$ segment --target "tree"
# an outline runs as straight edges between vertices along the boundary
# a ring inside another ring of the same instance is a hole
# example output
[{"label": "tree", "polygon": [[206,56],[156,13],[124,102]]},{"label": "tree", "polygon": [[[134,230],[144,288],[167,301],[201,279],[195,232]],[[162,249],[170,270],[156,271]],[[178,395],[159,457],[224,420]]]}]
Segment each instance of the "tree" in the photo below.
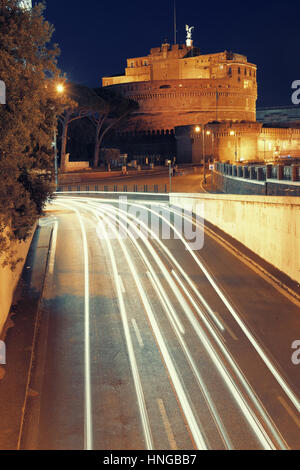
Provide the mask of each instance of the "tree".
[{"label": "tree", "polygon": [[73,122],[91,115],[96,112],[101,112],[105,104],[103,100],[96,94],[94,90],[85,86],[71,83],[66,86],[65,93],[66,108],[64,112],[58,116],[62,126],[61,156],[61,170],[65,172],[66,166],[66,158],[67,142],[69,125]]},{"label": "tree", "polygon": [[51,196],[54,188],[53,137],[56,121],[56,115],[62,111],[61,103],[56,99],[55,84],[61,74],[57,67],[58,45],[49,46],[54,28],[43,17],[44,5],[39,4],[31,10],[21,9],[17,0],[0,0],[0,64],[1,78],[6,84],[6,105],[0,105],[0,254],[6,253],[6,262],[11,262],[11,241],[21,241],[27,238],[35,222],[42,212],[47,198]]},{"label": "tree", "polygon": [[120,95],[112,91],[105,88],[97,88],[95,90],[97,94],[105,103],[101,111],[93,114],[92,119],[96,129],[95,136],[94,167],[99,167],[100,148],[104,138],[109,131],[118,124],[119,124],[130,116],[134,112],[138,109],[138,103],[132,100],[127,99]]}]

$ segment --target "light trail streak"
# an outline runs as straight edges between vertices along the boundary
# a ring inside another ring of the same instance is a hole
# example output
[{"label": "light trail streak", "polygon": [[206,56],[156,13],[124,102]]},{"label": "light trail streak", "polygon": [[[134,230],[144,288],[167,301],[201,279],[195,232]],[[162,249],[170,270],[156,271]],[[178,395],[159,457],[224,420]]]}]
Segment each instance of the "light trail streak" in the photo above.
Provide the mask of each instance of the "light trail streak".
[{"label": "light trail streak", "polygon": [[[275,449],[273,445],[261,424],[257,418],[252,416],[252,412],[238,390],[231,378],[223,367],[222,361],[215,355],[214,349],[210,345],[209,349],[213,355],[215,363],[222,372],[222,375],[242,411],[264,448],[269,449]],[[280,448],[287,448],[286,444],[273,424],[254,393],[244,378],[238,367],[218,337],[204,315],[203,320],[221,349],[226,356],[230,364],[234,369],[242,384],[258,410],[263,417],[271,432],[277,441]],[[135,224],[129,222],[149,249],[152,255],[161,269],[168,282],[171,278],[171,287],[176,294],[178,289],[174,285],[173,281],[158,257],[155,251],[143,233],[136,228]],[[194,316],[185,301],[184,309],[200,340],[202,343],[202,331],[198,332],[198,323],[194,322]],[[118,213],[124,213],[123,218],[129,221],[128,216],[124,211],[118,210]],[[164,247],[164,246],[157,236],[152,232],[157,242]],[[140,222],[138,223],[150,232],[152,231],[144,224]],[[184,290],[185,294],[189,295],[185,288]],[[94,203],[93,206],[97,207],[98,205]],[[180,271],[184,272],[180,266]],[[144,253],[140,254],[145,257]]]},{"label": "light trail streak", "polygon": [[[169,317],[169,320],[172,325],[182,349],[188,361],[196,379],[199,387],[203,395],[209,410],[218,430],[222,440],[224,444],[227,449],[233,449],[232,443],[224,426],[217,410],[215,406],[208,390],[200,374],[193,358],[187,346],[180,333],[174,324],[172,317]],[[160,293],[159,288],[153,277],[149,271],[148,276],[159,298],[163,303],[163,294]]]},{"label": "light trail streak", "polygon": [[[264,421],[269,428],[278,443],[280,448],[287,448],[286,444],[283,439],[275,428],[271,420],[260,403],[255,394],[245,379],[239,368],[214,331],[210,324],[206,319],[204,315],[202,318],[220,348],[237,375],[257,409],[264,419]],[[244,401],[243,397],[239,397],[236,395],[237,391],[233,389],[233,395],[238,401],[244,414],[249,418],[252,425],[257,430],[256,435],[260,437],[265,444],[264,448],[273,448],[273,446],[257,418],[251,416],[251,410],[247,408],[249,406]],[[158,242],[162,249],[169,257],[186,280],[190,280],[188,276],[158,237],[152,232],[154,239]],[[171,223],[161,215],[147,207],[147,210],[157,215],[167,223],[174,229]],[[93,198],[91,202],[88,200],[90,205],[99,209],[99,205]],[[128,214],[124,211],[119,210],[118,213],[122,212],[126,215],[126,219],[128,219]],[[178,234],[179,237],[184,244],[187,245],[184,239]],[[139,233],[140,238],[143,239],[143,233]],[[144,207],[139,204],[131,204],[140,207]],[[145,226],[149,233],[152,231],[149,228]],[[167,278],[170,278],[169,274],[167,272]],[[235,388],[236,384],[230,384]],[[141,226],[145,224],[138,222]],[[188,295],[186,289],[184,294]],[[191,285],[193,289],[193,284],[191,280]],[[231,388],[229,381],[227,384]],[[202,341],[200,334],[199,340]],[[147,243],[147,239],[143,241]]]},{"label": "light trail streak", "polygon": [[[247,404],[244,400],[228,373],[215,353],[212,347],[208,341],[204,340],[204,333],[196,321],[195,324],[195,317],[185,301],[183,301],[183,308],[197,333],[200,340],[205,347],[222,376],[243,413],[262,445],[265,449],[274,448],[260,423],[256,418],[252,416],[251,411]],[[210,397],[208,392],[193,360],[187,348],[178,331],[175,330],[178,337],[202,391],[214,419],[222,433],[220,433],[228,448],[232,447],[230,440]],[[138,230],[134,224],[128,222],[139,235],[146,245],[159,266],[164,275],[170,283],[171,290],[178,295],[178,290],[174,282],[157,255],[155,251],[143,233]],[[119,222],[127,232],[139,251],[142,258],[146,264],[157,284],[160,284],[155,273],[146,257],[133,236],[123,224]],[[105,209],[96,209],[101,213],[105,212]],[[172,320],[171,323],[174,328],[174,323]],[[166,295],[164,292],[163,296],[165,299]],[[119,216],[124,219],[126,216]],[[108,217],[113,217],[110,213]]]},{"label": "light trail streak", "polygon": [[[106,237],[105,239],[111,262],[117,293],[120,312],[122,321],[131,368],[138,402],[147,450],[154,450],[153,440],[146,405],[143,391],[135,355],[125,306],[120,279],[118,272],[117,265],[114,253],[109,239]],[[102,229],[105,234],[106,230],[104,225],[99,219]]]},{"label": "light trail streak", "polygon": [[57,239],[58,228],[58,224],[57,220],[54,224],[52,235],[51,246],[50,250],[49,267],[48,271],[50,275],[53,275],[55,260],[56,249]]},{"label": "light trail streak", "polygon": [[[91,371],[90,348],[90,314],[89,291],[89,265],[88,246],[86,232],[81,214],[75,206],[71,208],[75,212],[79,222],[81,230],[83,247],[84,271],[84,279],[85,283],[84,296],[84,335],[85,353],[84,357],[85,371],[85,450],[93,450],[92,408],[91,391]],[[71,204],[68,200],[68,204],[55,201],[57,204],[69,209]]]},{"label": "light trail streak", "polygon": [[[236,321],[248,339],[259,355],[274,377],[291,401],[294,405],[299,414],[300,412],[300,402],[295,394],[291,389],[275,367],[269,359],[264,351],[252,334],[241,319],[224,294],[221,289],[208,271],[204,265],[190,248],[185,240],[175,227],[173,227],[174,232],[178,235],[188,251],[193,258],[196,263],[205,275],[208,280]],[[161,216],[162,220],[169,223],[167,219]]]},{"label": "light trail streak", "polygon": [[[139,293],[147,313],[150,323],[166,365],[180,403],[196,445],[198,449],[204,450],[208,449],[199,429],[197,422],[185,392],[178,375],[172,359],[169,353],[152,310],[147,297],[140,281],[138,274],[122,239],[118,238],[119,243],[123,252],[131,272],[137,287]],[[116,231],[116,235],[118,235],[114,226],[107,219],[107,222],[111,229]],[[98,208],[94,213],[100,212],[100,214],[104,215],[102,210]]]}]

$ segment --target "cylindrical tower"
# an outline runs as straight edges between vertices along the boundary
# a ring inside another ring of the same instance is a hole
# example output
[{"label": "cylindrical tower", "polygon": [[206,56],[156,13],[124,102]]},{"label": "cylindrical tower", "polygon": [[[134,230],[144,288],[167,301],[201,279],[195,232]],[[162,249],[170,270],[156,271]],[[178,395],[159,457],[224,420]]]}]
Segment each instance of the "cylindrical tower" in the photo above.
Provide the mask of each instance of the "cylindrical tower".
[{"label": "cylindrical tower", "polygon": [[256,66],[248,62],[246,57],[239,54],[225,52],[206,55],[201,54],[199,49],[185,45],[174,45],[164,44],[159,48],[153,48],[148,56],[127,60],[127,67],[124,76],[114,77],[104,77],[102,81],[103,86],[108,86],[125,96],[137,101],[140,107],[138,111],[126,126],[126,130],[133,131],[171,130],[178,126],[198,124],[204,124],[210,121],[226,120],[231,121],[255,121],[257,93]]}]

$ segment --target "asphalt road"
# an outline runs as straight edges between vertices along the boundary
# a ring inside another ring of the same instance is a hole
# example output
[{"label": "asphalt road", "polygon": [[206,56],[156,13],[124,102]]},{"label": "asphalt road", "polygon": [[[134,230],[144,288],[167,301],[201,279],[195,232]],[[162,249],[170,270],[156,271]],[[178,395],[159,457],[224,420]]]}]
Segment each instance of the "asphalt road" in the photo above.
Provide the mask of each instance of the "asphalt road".
[{"label": "asphalt road", "polygon": [[[299,337],[300,327],[299,307],[292,302],[203,231],[200,220],[196,231],[187,213],[184,220],[177,210],[164,202],[137,201],[119,204],[113,201],[84,197],[59,197],[48,208],[44,223],[53,225],[52,241],[41,309],[41,319],[34,365],[21,442],[22,449],[135,449],[300,449],[300,392],[299,367],[292,363],[291,343]],[[189,234],[194,228],[194,240]]]},{"label": "asphalt road", "polygon": [[[161,172],[152,173],[150,169],[148,174],[136,175],[131,175],[130,173],[126,176],[122,176],[116,177],[112,176],[105,179],[91,179],[93,175],[88,174],[81,177],[87,181],[76,184],[72,183],[62,184],[59,185],[61,190],[64,191],[71,189],[76,191],[79,186],[81,191],[85,191],[87,186],[88,188],[93,191],[97,185],[99,191],[103,190],[106,187],[108,191],[113,191],[116,186],[118,191],[123,191],[126,186],[128,191],[134,191],[134,187],[137,187],[138,191],[144,192],[146,184],[148,193],[154,192],[154,185],[157,186],[158,192],[163,193],[167,190],[169,191],[170,180],[168,171],[162,168]],[[203,169],[199,167],[192,168],[187,167],[185,168],[180,168],[175,177],[172,177],[172,192],[192,192],[194,193],[203,192],[202,184],[203,176]],[[208,178],[210,181],[210,172],[208,172]]]}]

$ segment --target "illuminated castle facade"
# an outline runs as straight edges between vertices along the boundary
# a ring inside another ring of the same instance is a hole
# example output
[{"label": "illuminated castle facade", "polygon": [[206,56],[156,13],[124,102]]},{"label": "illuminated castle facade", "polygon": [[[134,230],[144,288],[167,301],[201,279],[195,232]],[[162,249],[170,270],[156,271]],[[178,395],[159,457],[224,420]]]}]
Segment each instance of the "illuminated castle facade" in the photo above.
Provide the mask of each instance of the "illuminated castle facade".
[{"label": "illuminated castle facade", "polygon": [[300,129],[294,126],[282,128],[273,126],[267,127],[256,120],[257,82],[257,66],[247,61],[245,56],[227,51],[213,54],[202,54],[198,48],[194,47],[191,38],[192,28],[186,26],[188,37],[185,45],[174,45],[164,44],[158,48],[153,48],[147,56],[129,59],[123,76],[102,77],[102,85],[138,102],[140,107],[131,120],[118,129],[114,144],[120,144],[124,153],[131,155],[158,153],[164,157],[176,154],[178,162],[189,162],[200,163],[204,157],[216,160],[237,162],[263,160],[272,161],[285,157],[300,157]]},{"label": "illuminated castle facade", "polygon": [[240,54],[225,52],[210,54],[202,54],[198,48],[186,45],[174,45],[164,44],[160,47],[151,49],[150,54],[143,57],[128,59],[125,74],[121,76],[103,77],[102,82],[103,87],[110,87],[125,96],[138,102],[140,107],[138,111],[127,126],[127,130],[134,131],[171,131],[177,126],[200,124],[204,124],[210,121],[256,121],[257,83],[257,66],[247,61],[246,57]]}]

